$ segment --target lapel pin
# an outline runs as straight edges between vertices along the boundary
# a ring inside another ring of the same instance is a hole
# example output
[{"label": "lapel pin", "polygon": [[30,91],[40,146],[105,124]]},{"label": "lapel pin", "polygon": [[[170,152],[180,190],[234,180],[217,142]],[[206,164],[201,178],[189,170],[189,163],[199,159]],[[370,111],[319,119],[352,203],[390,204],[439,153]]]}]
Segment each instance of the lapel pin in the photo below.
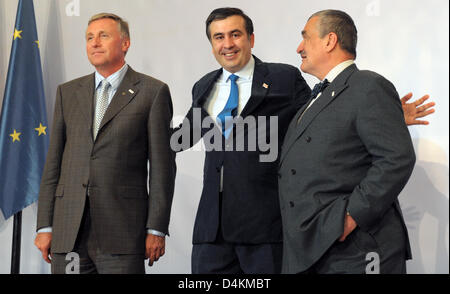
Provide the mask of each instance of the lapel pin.
[{"label": "lapel pin", "polygon": [[334,97],[335,93],[335,91],[332,92],[332,97]]},{"label": "lapel pin", "polygon": [[264,82],[262,86],[266,89],[268,89],[269,85],[265,83]]},{"label": "lapel pin", "polygon": [[132,94],[134,94],[134,91],[131,89],[127,90]]}]

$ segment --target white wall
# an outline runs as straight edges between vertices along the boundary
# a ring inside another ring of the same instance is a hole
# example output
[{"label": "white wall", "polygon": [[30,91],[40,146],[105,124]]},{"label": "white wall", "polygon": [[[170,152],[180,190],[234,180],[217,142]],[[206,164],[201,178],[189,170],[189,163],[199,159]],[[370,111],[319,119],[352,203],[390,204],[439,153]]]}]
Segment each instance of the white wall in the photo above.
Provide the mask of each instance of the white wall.
[{"label": "white wall", "polygon": [[[418,1],[414,0],[339,0],[302,1],[296,0],[226,0],[95,0],[34,0],[39,37],[49,121],[52,121],[54,98],[57,85],[93,71],[85,55],[84,33],[90,16],[101,11],[114,12],[130,22],[132,45],[126,60],[135,70],[152,75],[168,83],[173,97],[175,115],[183,116],[191,104],[191,86],[206,73],[218,68],[204,31],[204,20],[215,7],[233,6],[242,8],[254,21],[256,40],[254,54],[264,61],[281,62],[298,66],[301,60],[295,51],[301,39],[301,31],[308,17],[316,11],[331,8],[344,10],[354,18],[359,34],[358,57],[356,61],[359,68],[377,71],[393,82],[401,96],[412,91],[416,99],[428,93],[437,104],[437,111],[430,119],[430,126],[410,127],[417,154],[416,168],[407,186],[400,197],[412,244],[414,259],[408,262],[408,272],[413,273],[449,273],[449,160],[448,97],[449,89],[449,2],[445,0]],[[167,238],[166,256],[146,272],[153,273],[189,273],[192,230],[202,184],[203,152],[190,151],[177,155],[178,170],[170,229],[171,237]],[[21,273],[49,273],[49,266],[42,261],[39,251],[34,247],[36,208],[35,204],[24,210],[23,216]],[[18,0],[0,0],[0,93],[3,94]],[[0,273],[10,273],[12,218],[5,221],[0,214]],[[66,7],[72,4],[79,9],[79,15],[68,15]],[[316,82],[315,78],[305,75],[310,86]]]}]

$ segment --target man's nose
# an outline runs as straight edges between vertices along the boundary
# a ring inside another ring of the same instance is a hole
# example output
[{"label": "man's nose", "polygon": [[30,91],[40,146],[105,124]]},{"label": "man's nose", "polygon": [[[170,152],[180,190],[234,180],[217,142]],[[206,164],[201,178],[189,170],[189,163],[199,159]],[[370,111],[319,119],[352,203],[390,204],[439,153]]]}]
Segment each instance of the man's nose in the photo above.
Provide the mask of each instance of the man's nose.
[{"label": "man's nose", "polygon": [[300,54],[302,53],[300,52],[302,52],[304,48],[303,41],[301,41],[301,42],[297,48],[297,53]]},{"label": "man's nose", "polygon": [[98,37],[94,37],[92,41],[92,46],[95,47],[99,47],[101,45],[100,38]]},{"label": "man's nose", "polygon": [[224,47],[227,48],[232,48],[234,45],[234,40],[230,37],[225,37],[224,42]]}]

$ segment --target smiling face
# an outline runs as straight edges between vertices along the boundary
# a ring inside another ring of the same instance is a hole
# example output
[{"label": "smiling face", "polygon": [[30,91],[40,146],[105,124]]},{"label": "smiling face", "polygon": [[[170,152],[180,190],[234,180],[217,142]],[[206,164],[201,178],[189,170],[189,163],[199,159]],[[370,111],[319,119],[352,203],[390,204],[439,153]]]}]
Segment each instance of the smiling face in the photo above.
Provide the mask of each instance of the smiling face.
[{"label": "smiling face", "polygon": [[315,16],[310,19],[305,26],[304,30],[302,32],[303,39],[297,49],[297,53],[301,55],[302,59],[301,70],[306,73],[313,75],[321,79],[324,74],[323,69],[325,63],[325,59],[327,51],[327,38],[320,38],[319,31],[319,17]]},{"label": "smiling face", "polygon": [[218,62],[223,68],[232,73],[238,72],[240,70],[248,63],[251,57],[251,50],[254,45],[254,34],[248,36],[245,27],[245,21],[243,17],[237,15],[233,15],[222,20],[213,21],[210,25],[209,30],[211,38],[212,50],[215,57]]},{"label": "smiling face", "polygon": [[105,78],[120,69],[125,64],[125,55],[130,45],[129,39],[121,36],[118,24],[115,20],[107,18],[96,20],[89,24],[86,33],[86,47],[88,58],[91,63]]}]

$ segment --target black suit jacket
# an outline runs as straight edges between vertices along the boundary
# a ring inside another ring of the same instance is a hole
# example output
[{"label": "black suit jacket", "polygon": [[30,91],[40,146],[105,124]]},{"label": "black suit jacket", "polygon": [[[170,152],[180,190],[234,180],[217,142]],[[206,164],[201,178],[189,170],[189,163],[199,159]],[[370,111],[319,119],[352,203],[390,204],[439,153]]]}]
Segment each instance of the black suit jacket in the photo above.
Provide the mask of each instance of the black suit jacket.
[{"label": "black suit jacket", "polygon": [[280,160],[280,173],[279,190],[283,221],[283,273],[296,273],[306,270],[317,261],[343,233],[345,215],[347,210],[355,220],[359,228],[370,241],[360,249],[379,253],[381,262],[390,255],[403,253],[408,258],[410,254],[407,232],[397,198],[410,176],[415,162],[415,155],[409,132],[405,124],[400,100],[394,86],[388,81],[376,73],[368,71],[360,71],[353,64],[340,73],[308,110],[304,114],[299,124],[296,122],[306,107],[299,111],[290,124],[282,149]]},{"label": "black suit jacket", "polygon": [[[257,244],[282,242],[281,219],[278,196],[278,182],[277,173],[278,159],[272,162],[260,162],[260,156],[263,152],[256,145],[256,150],[249,149],[248,140],[249,129],[247,127],[243,133],[245,143],[244,151],[225,151],[215,150],[207,151],[204,166],[203,190],[196,217],[193,236],[193,244],[215,242],[220,223],[222,227],[223,236],[226,241],[243,244]],[[251,97],[240,115],[244,119],[254,116],[256,122],[258,116],[266,116],[266,139],[269,140],[269,131],[278,132],[278,150],[284,137],[288,124],[299,108],[309,99],[310,89],[297,69],[291,65],[264,63],[255,57],[255,67],[252,86]],[[193,126],[193,114],[195,109],[201,113],[202,119],[209,115],[203,107],[216,81],[222,73],[222,68],[206,75],[195,84],[192,91],[193,99],[193,104],[186,117],[189,122],[191,135],[189,147],[193,146],[202,137],[213,129],[220,132],[216,124],[210,128],[199,128],[198,124]],[[278,129],[270,130],[269,119],[270,115],[278,117]],[[221,171],[223,165],[223,192],[222,207],[220,207],[219,195]],[[231,142],[222,138],[222,147]],[[195,139],[194,130],[201,134]],[[234,131],[232,141],[235,142],[236,135]],[[181,142],[187,138],[182,138]]]}]

